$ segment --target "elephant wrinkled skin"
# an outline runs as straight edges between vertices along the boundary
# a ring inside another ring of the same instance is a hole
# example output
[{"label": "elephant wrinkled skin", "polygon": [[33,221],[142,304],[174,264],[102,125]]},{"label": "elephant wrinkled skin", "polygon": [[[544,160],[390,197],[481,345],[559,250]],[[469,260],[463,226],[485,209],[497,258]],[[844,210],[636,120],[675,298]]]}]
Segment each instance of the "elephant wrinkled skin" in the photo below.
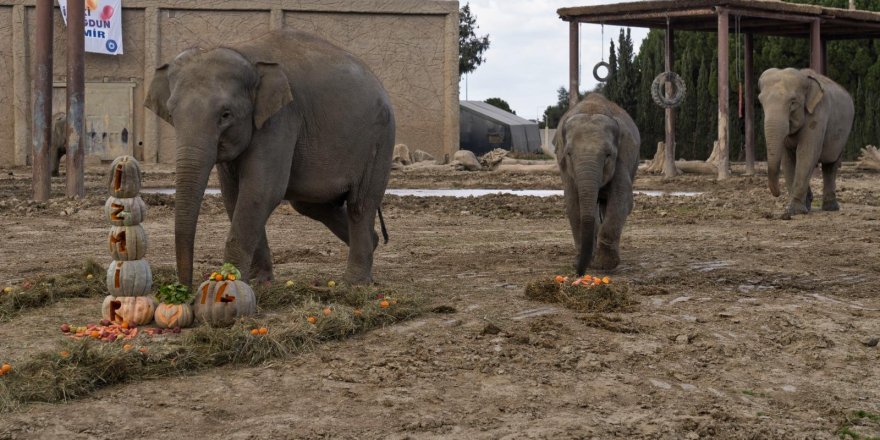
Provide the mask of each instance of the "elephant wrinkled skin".
[{"label": "elephant wrinkled skin", "polygon": [[272,280],[272,259],[264,230],[269,215],[282,200],[288,200],[298,212],[321,222],[350,247],[345,279],[354,283],[370,282],[374,250],[379,241],[373,225],[389,178],[395,129],[392,107],[385,89],[368,67],[352,55],[313,35],[292,31],[272,32],[243,44],[206,50],[191,48],[157,69],[144,105],[175,127],[177,140],[176,161],[175,242],[178,275],[182,284],[191,285],[195,231],[202,199],[212,167],[216,164],[224,202],[231,223],[224,258],[239,267],[245,280],[265,281]]},{"label": "elephant wrinkled skin", "polygon": [[784,217],[809,212],[812,199],[812,192],[809,185],[810,177],[817,164],[821,163],[823,178],[823,198],[822,209],[828,211],[840,210],[835,193],[836,177],[844,147],[851,131],[854,114],[853,100],[847,91],[830,79],[809,69],[781,69],[772,68],[765,71],[759,79],[760,94],[759,98],[765,113],[764,125],[768,156],[768,176],[770,191],[775,196],[780,196],[778,177],[780,162],[790,198]]},{"label": "elephant wrinkled skin", "polygon": [[633,184],[638,166],[640,135],[637,126],[627,112],[601,95],[592,92],[567,112],[561,119],[553,142],[563,184],[566,209],[578,255],[575,265],[577,275],[583,275],[588,265],[598,269],[613,270],[620,263],[619,250],[620,238],[626,219],[633,207]]}]

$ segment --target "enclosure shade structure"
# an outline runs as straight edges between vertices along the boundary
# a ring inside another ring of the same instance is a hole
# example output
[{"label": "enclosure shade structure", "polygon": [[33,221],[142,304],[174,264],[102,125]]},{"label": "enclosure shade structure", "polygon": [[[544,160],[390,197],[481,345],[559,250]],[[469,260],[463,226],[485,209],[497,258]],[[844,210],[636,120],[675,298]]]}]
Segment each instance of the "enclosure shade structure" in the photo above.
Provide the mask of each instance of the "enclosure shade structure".
[{"label": "enclosure shade structure", "polygon": [[[811,51],[810,59],[803,62],[821,74],[826,72],[825,47],[828,40],[880,38],[880,13],[764,0],[656,0],[563,8],[556,11],[562,20],[570,23],[570,100],[577,100],[579,55],[578,40],[578,24],[583,23],[661,29],[670,29],[666,38],[666,65],[668,70],[674,61],[674,30],[718,33],[718,88],[719,92],[718,113],[718,137],[719,147],[718,178],[723,179],[729,176],[729,68],[730,64],[728,46],[732,23],[739,21],[739,29],[744,37],[744,91],[745,149],[747,174],[754,172],[755,118],[755,95],[754,80],[758,72],[753,71],[754,35],[769,35],[809,39]],[[674,112],[666,111],[666,134],[667,154],[674,158]]]}]

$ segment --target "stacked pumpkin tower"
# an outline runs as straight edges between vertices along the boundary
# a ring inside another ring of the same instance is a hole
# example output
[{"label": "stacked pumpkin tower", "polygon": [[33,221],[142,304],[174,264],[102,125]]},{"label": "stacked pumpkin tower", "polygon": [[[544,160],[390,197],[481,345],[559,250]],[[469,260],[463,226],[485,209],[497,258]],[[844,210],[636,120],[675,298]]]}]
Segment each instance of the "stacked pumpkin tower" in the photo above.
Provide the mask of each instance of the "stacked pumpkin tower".
[{"label": "stacked pumpkin tower", "polygon": [[112,224],[108,239],[108,244],[112,259],[107,271],[107,287],[110,294],[105,298],[102,308],[103,318],[110,321],[139,325],[147,324],[152,321],[157,302],[150,295],[152,284],[152,275],[149,263],[145,258],[147,246],[147,237],[142,225],[147,209],[146,205],[140,196],[141,178],[139,163],[132,156],[122,156],[112,161],[108,184],[110,195],[104,207],[105,218]]}]

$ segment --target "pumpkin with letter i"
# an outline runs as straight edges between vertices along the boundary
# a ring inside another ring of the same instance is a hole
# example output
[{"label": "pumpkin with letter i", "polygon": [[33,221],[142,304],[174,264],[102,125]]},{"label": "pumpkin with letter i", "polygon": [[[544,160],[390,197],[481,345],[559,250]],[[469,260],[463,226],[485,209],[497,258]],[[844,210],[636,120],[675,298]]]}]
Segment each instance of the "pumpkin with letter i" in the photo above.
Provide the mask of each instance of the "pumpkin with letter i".
[{"label": "pumpkin with letter i", "polygon": [[193,295],[189,288],[178,283],[169,285],[161,286],[156,296],[160,303],[156,308],[154,317],[157,326],[166,328],[183,327],[187,327],[191,325],[194,319],[193,310],[191,306]]},{"label": "pumpkin with letter i", "polygon": [[240,280],[241,274],[233,265],[228,263],[223,265],[220,272],[213,272],[210,278],[199,286],[196,296],[194,309],[196,318],[200,321],[215,326],[230,326],[240,317],[251,315],[256,312],[256,301],[254,292],[248,284]]},{"label": "pumpkin with letter i", "polygon": [[112,261],[108,267],[107,276],[107,287],[110,294],[120,296],[140,296],[148,294],[152,287],[152,275],[149,264],[145,259],[130,261]]},{"label": "pumpkin with letter i", "polygon": [[109,234],[108,241],[111,257],[115,260],[126,261],[139,260],[143,258],[146,252],[147,244],[147,237],[144,229],[142,225],[137,225],[133,226],[112,226]]},{"label": "pumpkin with letter i", "polygon": [[137,225],[143,222],[147,209],[147,205],[139,195],[133,198],[121,198],[109,197],[104,207],[105,218],[115,226],[132,226]]},{"label": "pumpkin with letter i", "polygon": [[138,161],[134,157],[126,155],[127,156],[121,156],[114,160],[111,165],[108,185],[111,196],[118,198],[133,198],[137,196],[140,191],[141,183],[141,175]]},{"label": "pumpkin with letter i", "polygon": [[152,297],[143,296],[139,297],[132,297],[108,295],[105,299],[102,306],[102,318],[114,322],[119,322],[138,325],[144,325],[150,323],[153,319],[156,303]]}]

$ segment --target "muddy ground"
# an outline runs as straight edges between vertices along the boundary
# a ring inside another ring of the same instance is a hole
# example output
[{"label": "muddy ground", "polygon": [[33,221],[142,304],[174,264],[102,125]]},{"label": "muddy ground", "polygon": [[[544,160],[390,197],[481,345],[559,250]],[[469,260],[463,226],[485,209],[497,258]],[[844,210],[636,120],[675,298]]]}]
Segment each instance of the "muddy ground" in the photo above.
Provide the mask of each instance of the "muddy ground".
[{"label": "muddy ground", "polygon": [[[489,196],[474,199],[387,197],[384,210],[392,241],[376,251],[375,277],[380,284],[411,285],[431,292],[430,306],[450,306],[455,313],[428,313],[415,320],[321,347],[292,359],[253,368],[218,368],[194,376],[167,378],[115,386],[68,404],[33,404],[0,417],[0,439],[60,438],[71,439],[164,438],[182,433],[193,438],[257,439],[311,438],[838,438],[840,432],[880,437],[880,421],[852,416],[857,410],[880,415],[880,265],[880,176],[845,167],[838,184],[842,210],[779,220],[783,201],[770,197],[765,177],[737,177],[718,183],[708,176],[686,176],[670,181],[640,174],[637,189],[701,191],[699,197],[636,197],[635,208],[624,231],[621,266],[611,275],[615,283],[627,283],[639,304],[630,313],[586,314],[526,299],[522,290],[527,282],[571,271],[574,249],[560,197]],[[107,263],[106,226],[99,213],[105,199],[102,167],[88,172],[88,196],[83,200],[58,199],[48,204],[27,203],[30,185],[27,169],[3,170],[0,180],[0,285],[16,285],[38,276],[67,272],[89,258]],[[279,281],[311,269],[343,274],[347,249],[324,228],[281,205],[267,226]],[[14,363],[55,344],[59,322],[97,318],[100,305],[93,299],[77,299],[26,312],[0,324],[0,360]],[[558,177],[551,173],[393,172],[390,188],[560,188]],[[145,225],[150,241],[147,257],[155,267],[173,265],[173,197],[147,196],[150,209]],[[217,197],[205,200],[197,241],[197,267],[204,270],[220,265],[228,221]],[[145,187],[167,187],[173,179],[170,168],[146,166]],[[821,178],[813,178],[813,190],[821,194]],[[63,179],[53,180],[55,193],[62,192]]]}]

